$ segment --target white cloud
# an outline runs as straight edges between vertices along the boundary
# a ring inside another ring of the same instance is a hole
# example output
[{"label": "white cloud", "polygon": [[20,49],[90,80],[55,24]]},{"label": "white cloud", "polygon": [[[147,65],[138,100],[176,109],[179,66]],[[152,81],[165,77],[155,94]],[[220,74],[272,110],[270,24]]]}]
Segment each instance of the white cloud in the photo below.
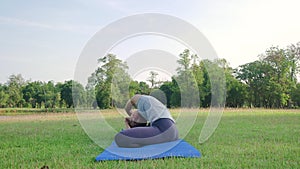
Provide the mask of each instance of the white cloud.
[{"label": "white cloud", "polygon": [[6,24],[19,26],[32,27],[44,29],[46,29],[58,31],[65,31],[78,33],[85,34],[92,34],[96,32],[99,28],[98,26],[80,25],[62,24],[51,24],[38,22],[27,20],[9,17],[6,17],[0,16],[0,24]]}]

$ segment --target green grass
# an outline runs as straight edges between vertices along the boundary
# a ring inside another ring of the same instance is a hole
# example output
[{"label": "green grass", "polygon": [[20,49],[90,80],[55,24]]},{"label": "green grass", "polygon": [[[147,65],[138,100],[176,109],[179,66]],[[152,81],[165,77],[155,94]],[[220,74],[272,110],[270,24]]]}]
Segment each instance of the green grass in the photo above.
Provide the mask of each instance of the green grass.
[{"label": "green grass", "polygon": [[[194,126],[185,139],[187,141],[201,151],[203,157],[186,159],[182,158],[174,158],[154,160],[136,161],[116,161],[94,162],[94,158],[104,150],[98,146],[86,135],[77,119],[75,114],[42,114],[1,119],[0,116],[0,168],[39,168],[46,165],[52,168],[298,168],[300,164],[300,112],[296,110],[266,110],[262,109],[246,110],[241,109],[237,110],[226,110],[216,131],[210,139],[203,144],[197,143],[202,126],[208,112],[201,110]],[[110,118],[108,121],[114,126],[120,127],[122,123],[119,118],[107,113]]]},{"label": "green grass", "polygon": [[72,108],[0,108],[0,115],[13,115],[28,114],[45,113],[45,112],[60,113],[74,112],[74,109]]}]

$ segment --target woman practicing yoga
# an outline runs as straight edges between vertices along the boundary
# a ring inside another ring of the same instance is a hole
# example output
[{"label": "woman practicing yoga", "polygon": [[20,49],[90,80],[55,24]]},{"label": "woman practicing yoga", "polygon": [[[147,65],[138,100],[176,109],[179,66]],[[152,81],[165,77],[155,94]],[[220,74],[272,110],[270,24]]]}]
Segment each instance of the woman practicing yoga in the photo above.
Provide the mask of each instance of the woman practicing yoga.
[{"label": "woman practicing yoga", "polygon": [[[165,142],[174,141],[178,139],[178,131],[175,125],[174,120],[165,105],[164,105],[154,97],[145,95],[135,95],[128,101],[125,107],[126,112],[130,117],[125,118],[125,124],[127,129],[120,132],[115,136],[115,140],[116,144],[120,147],[141,147],[147,145],[161,143]],[[133,105],[138,110],[132,110]],[[147,122],[151,125],[147,127]]]}]

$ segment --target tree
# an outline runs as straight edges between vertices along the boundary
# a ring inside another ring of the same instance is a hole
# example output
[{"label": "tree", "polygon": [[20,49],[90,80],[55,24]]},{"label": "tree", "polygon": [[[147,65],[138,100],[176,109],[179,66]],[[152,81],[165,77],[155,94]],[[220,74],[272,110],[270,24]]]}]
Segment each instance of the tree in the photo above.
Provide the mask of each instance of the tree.
[{"label": "tree", "polygon": [[149,85],[145,82],[139,82],[139,90],[138,94],[144,94],[148,95],[150,93],[150,89]]},{"label": "tree", "polygon": [[299,73],[300,67],[300,42],[296,43],[298,44],[291,44],[287,49],[287,60],[289,61],[290,71],[290,77],[292,82],[297,83],[297,79],[296,74]]},{"label": "tree", "polygon": [[20,107],[24,106],[21,104],[25,101],[23,101],[23,96],[21,91],[23,86],[25,83],[25,81],[21,74],[17,74],[19,75],[11,75],[7,83],[8,88],[8,93],[9,97],[8,98],[7,103],[9,107]]},{"label": "tree", "polygon": [[129,97],[128,89],[131,81],[131,79],[127,72],[128,66],[119,59],[117,59],[116,55],[111,54],[107,54],[105,57],[98,59],[99,66],[95,72],[93,73],[89,79],[89,82],[93,82],[92,86],[95,86],[95,90],[97,103],[99,107],[103,109],[108,108],[115,106],[124,106]]},{"label": "tree", "polygon": [[293,79],[294,78],[290,77],[291,63],[288,59],[286,50],[278,48],[279,47],[272,47],[268,49],[267,49],[266,53],[261,58],[263,63],[271,68],[268,72],[269,77],[267,78],[269,83],[268,83],[270,88],[272,92],[268,94],[270,95],[269,99],[271,102],[269,103],[269,107],[281,108],[284,107],[288,106],[290,101],[289,94],[290,96],[291,89],[293,86]]},{"label": "tree", "polygon": [[129,94],[130,98],[136,94],[139,93],[140,90],[139,86],[139,82],[137,81],[131,81],[129,87]]},{"label": "tree", "polygon": [[209,81],[210,83],[209,84],[207,80],[206,84],[207,88],[210,88],[211,99],[210,100],[210,106],[215,107],[223,107],[225,106],[226,96],[226,83],[225,72],[229,70],[229,65],[225,59],[217,59],[213,61],[208,61],[207,59],[204,65],[205,65],[206,72],[209,77]]},{"label": "tree", "polygon": [[61,82],[56,84],[56,88],[57,88],[60,94],[61,99],[60,102],[60,107],[65,107],[69,108],[73,105],[72,92],[72,81],[64,81],[66,82],[62,83]]},{"label": "tree", "polygon": [[96,99],[95,90],[95,88],[93,87],[89,88],[91,87],[86,87],[85,89],[86,105],[84,106],[89,107],[93,107],[93,109],[96,109],[98,107]]},{"label": "tree", "polygon": [[161,85],[159,89],[165,93],[167,103],[166,104],[168,108],[171,108],[171,97],[173,93],[174,89],[173,83],[171,82],[165,81],[167,82],[165,82]]},{"label": "tree", "polygon": [[114,72],[114,73],[111,85],[111,86],[112,106],[120,108],[124,108],[129,98],[129,90],[128,90],[130,85],[131,79],[129,75],[126,71],[126,70],[128,67],[124,64],[120,64],[116,69]]},{"label": "tree", "polygon": [[[289,101],[289,107],[293,107],[294,106],[293,104],[297,105],[299,106],[297,97],[295,97],[295,91],[297,91],[298,87],[299,87],[297,83],[297,75],[300,71],[300,42],[297,43],[297,44],[288,46],[287,51],[287,60],[289,61],[290,69],[290,76],[289,74],[291,86],[291,91],[290,96],[291,94],[291,98]],[[299,78],[298,80],[300,80]]]},{"label": "tree", "polygon": [[76,107],[86,107],[86,94],[83,86],[78,82],[72,80],[71,82],[72,84],[72,90],[73,106]]},{"label": "tree", "polygon": [[60,103],[60,107],[63,107],[64,103],[67,108],[71,108],[73,106],[72,91],[72,82],[73,84],[72,80],[68,80],[70,81],[66,81],[63,83],[57,83],[56,86],[58,90],[60,93],[61,99]]},{"label": "tree", "polygon": [[5,108],[7,105],[7,103],[9,96],[6,91],[7,91],[7,86],[0,84],[0,108]]},{"label": "tree", "polygon": [[[55,85],[57,93],[52,97],[58,99],[60,96],[60,107],[62,107],[66,106],[67,108],[76,107],[85,107],[86,103],[86,96],[84,88],[80,83],[73,80],[69,80],[62,83],[58,83]],[[56,100],[53,102],[57,102],[57,100]]]},{"label": "tree", "polygon": [[300,83],[297,83],[296,87],[292,90],[292,92],[291,97],[294,103],[294,107],[296,107],[300,108]]},{"label": "tree", "polygon": [[269,47],[264,54],[260,55],[260,60],[256,61],[246,64],[240,66],[237,71],[237,78],[247,84],[249,93],[249,98],[247,99],[250,105],[257,107],[281,108],[286,107],[291,107],[293,103],[293,99],[291,97],[292,91],[295,89],[297,80],[296,79],[296,73],[298,72],[299,62],[299,50],[300,43],[296,45],[292,45],[286,49],[281,49],[277,47]]},{"label": "tree", "polygon": [[196,55],[191,55],[192,64],[191,67],[192,72],[195,79],[195,81],[197,85],[199,93],[200,106],[204,106],[202,104],[203,99],[205,96],[206,95],[204,91],[203,84],[205,79],[204,78],[204,74],[205,68],[203,64],[204,62],[197,60],[200,58]]},{"label": "tree", "polygon": [[146,80],[151,83],[151,88],[154,88],[157,83],[157,79],[158,73],[154,71],[150,71],[149,76],[150,77]]},{"label": "tree", "polygon": [[[183,107],[198,107],[200,102],[199,99],[198,90],[199,90],[192,71],[191,66],[192,55],[191,55],[189,49],[185,49],[179,56],[179,60],[176,62],[180,65],[177,69],[177,76],[174,76],[174,78],[179,87],[180,91],[182,108]],[[173,97],[178,97],[179,94],[178,91],[173,92],[174,96],[172,96],[173,100],[176,99]]]},{"label": "tree", "polygon": [[96,85],[96,99],[98,107],[102,109],[106,109],[111,107],[111,102],[110,97],[111,99],[110,90],[111,90],[110,86],[109,86],[104,83],[100,83]]},{"label": "tree", "polygon": [[268,73],[271,68],[271,67],[264,64],[263,62],[259,61],[256,61],[242,65],[237,69],[236,68],[237,78],[247,85],[248,94],[247,103],[248,101],[248,106],[261,107],[264,105],[267,100],[270,88],[268,86],[267,88],[269,81],[269,77]]},{"label": "tree", "polygon": [[199,68],[203,75],[203,79],[202,83],[197,86],[199,86],[201,106],[204,107],[209,107],[211,103],[211,86],[209,74],[206,68],[208,64],[209,65],[212,64],[211,61],[207,60],[200,61]]},{"label": "tree", "polygon": [[146,82],[140,81],[142,82],[135,81],[131,81],[129,86],[129,90],[130,96],[131,97],[136,94],[146,94],[146,95],[150,94],[150,90],[151,90],[149,86]]},{"label": "tree", "polygon": [[201,76],[198,77],[198,85],[200,96],[201,106],[204,107],[214,106],[219,107],[223,107],[225,103],[226,97],[226,85],[225,81],[226,81],[224,73],[225,72],[226,72],[228,68],[229,70],[227,61],[224,59],[217,60],[219,59],[217,59],[213,61],[206,59],[201,61],[198,67],[198,72],[201,72]]},{"label": "tree", "polygon": [[234,72],[233,71],[230,67],[229,69],[227,69],[225,73],[226,79],[226,87],[227,91],[226,100],[226,107],[240,107],[244,106],[247,98],[247,86],[243,83],[236,79],[233,75]]},{"label": "tree", "polygon": [[179,73],[184,72],[190,70],[191,59],[191,55],[189,50],[187,49],[186,49],[181,53],[179,54],[179,58],[180,58],[177,62],[179,65],[178,69],[177,67],[177,72]]},{"label": "tree", "polygon": [[60,90],[57,90],[53,81],[48,81],[47,83],[43,83],[42,88],[42,97],[44,101],[45,107],[46,108],[54,108],[59,107],[61,99],[61,95],[59,91]]},{"label": "tree", "polygon": [[43,96],[44,95],[43,88],[43,83],[39,81],[34,81],[36,82],[30,82],[25,86],[23,87],[22,91],[24,100],[26,101],[27,105],[27,107],[35,108],[39,108],[41,107],[41,103],[44,101]]}]

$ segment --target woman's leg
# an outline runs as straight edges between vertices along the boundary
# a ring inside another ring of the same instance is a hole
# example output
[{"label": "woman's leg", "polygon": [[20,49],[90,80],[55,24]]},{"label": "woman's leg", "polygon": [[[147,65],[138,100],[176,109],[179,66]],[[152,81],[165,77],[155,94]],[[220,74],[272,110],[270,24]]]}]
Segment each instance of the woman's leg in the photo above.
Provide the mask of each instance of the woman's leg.
[{"label": "woman's leg", "polygon": [[125,130],[122,131],[115,136],[115,140],[118,146],[121,147],[132,147],[130,148],[145,146],[145,145],[156,144],[165,142],[174,141],[178,139],[178,132],[176,127],[174,123],[169,121],[165,119],[161,119],[153,123],[154,126],[148,127],[138,127]]},{"label": "woman's leg", "polygon": [[150,138],[161,133],[157,127],[150,126],[152,127],[137,127],[124,130],[118,133],[115,137],[115,141],[119,147],[129,147],[133,148],[136,147],[140,147],[144,145],[146,139]]}]

